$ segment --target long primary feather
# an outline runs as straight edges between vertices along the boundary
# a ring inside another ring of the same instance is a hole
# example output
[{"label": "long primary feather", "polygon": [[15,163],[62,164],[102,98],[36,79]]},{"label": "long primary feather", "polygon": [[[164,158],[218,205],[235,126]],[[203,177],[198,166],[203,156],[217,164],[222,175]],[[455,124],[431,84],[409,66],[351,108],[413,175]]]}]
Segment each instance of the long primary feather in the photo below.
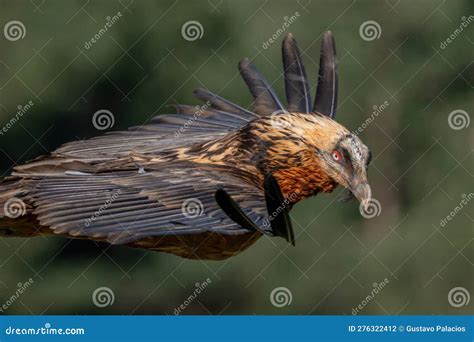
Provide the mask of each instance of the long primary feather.
[{"label": "long primary feather", "polygon": [[338,79],[335,42],[331,32],[327,31],[323,36],[321,44],[320,63],[317,89],[313,111],[315,111],[333,118],[335,117],[336,113],[338,90]]},{"label": "long primary feather", "polygon": [[254,111],[258,114],[265,116],[269,115],[277,111],[286,111],[275,92],[267,81],[256,67],[255,65],[245,58],[239,62],[239,69],[242,77],[246,83],[255,100],[255,106]]},{"label": "long primary feather", "polygon": [[312,103],[309,86],[306,73],[299,48],[296,41],[291,33],[284,38],[282,45],[282,53],[285,78],[285,88],[288,105],[288,111],[293,112],[304,112],[308,113],[312,111],[311,105]]}]

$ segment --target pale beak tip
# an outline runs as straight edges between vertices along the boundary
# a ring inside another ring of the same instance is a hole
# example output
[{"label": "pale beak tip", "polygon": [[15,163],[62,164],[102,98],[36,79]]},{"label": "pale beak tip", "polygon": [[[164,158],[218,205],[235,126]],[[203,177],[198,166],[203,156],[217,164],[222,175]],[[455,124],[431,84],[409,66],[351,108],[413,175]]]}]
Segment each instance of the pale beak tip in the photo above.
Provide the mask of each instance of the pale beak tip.
[{"label": "pale beak tip", "polygon": [[366,211],[367,211],[370,205],[370,202],[371,198],[367,198],[367,199],[362,200],[362,206],[365,212]]},{"label": "pale beak tip", "polygon": [[359,200],[364,209],[367,209],[370,205],[370,204],[372,197],[372,192],[370,187],[367,183],[363,183],[359,185],[358,185],[353,193],[354,193],[355,197]]}]

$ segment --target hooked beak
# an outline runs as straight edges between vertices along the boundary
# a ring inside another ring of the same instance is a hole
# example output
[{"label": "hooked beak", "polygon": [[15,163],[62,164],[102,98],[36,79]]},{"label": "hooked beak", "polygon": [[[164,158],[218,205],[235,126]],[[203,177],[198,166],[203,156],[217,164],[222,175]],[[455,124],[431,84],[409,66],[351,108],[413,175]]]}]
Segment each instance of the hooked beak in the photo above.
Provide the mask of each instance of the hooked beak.
[{"label": "hooked beak", "polygon": [[367,210],[368,206],[369,206],[372,195],[371,186],[368,184],[366,176],[359,176],[355,175],[350,185],[350,190],[363,206],[364,210]]}]

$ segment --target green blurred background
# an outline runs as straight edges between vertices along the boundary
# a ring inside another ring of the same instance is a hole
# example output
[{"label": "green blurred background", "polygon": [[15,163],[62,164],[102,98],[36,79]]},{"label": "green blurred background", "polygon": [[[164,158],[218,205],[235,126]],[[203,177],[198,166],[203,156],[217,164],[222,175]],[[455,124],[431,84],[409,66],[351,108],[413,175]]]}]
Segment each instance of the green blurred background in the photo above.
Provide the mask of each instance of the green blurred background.
[{"label": "green blurred background", "polygon": [[[34,106],[0,137],[0,170],[5,177],[14,166],[52,150],[64,142],[101,135],[92,124],[92,116],[98,109],[109,109],[116,116],[113,131],[144,123],[157,114],[173,112],[173,103],[198,104],[191,91],[202,86],[250,109],[252,99],[237,71],[237,62],[244,57],[252,58],[283,98],[283,87],[279,29],[298,12],[286,32],[293,32],[299,43],[314,92],[318,67],[320,35],[329,28],[336,37],[340,80],[338,122],[355,131],[385,100],[389,105],[359,134],[374,154],[369,175],[375,197],[381,204],[381,214],[371,219],[362,218],[355,202],[343,204],[336,201],[342,189],[301,202],[291,212],[297,236],[295,249],[282,239],[263,238],[245,252],[226,261],[208,262],[187,260],[166,254],[53,237],[26,239],[0,239],[0,306],[8,300],[30,277],[35,281],[2,314],[171,314],[194,292],[196,282],[213,281],[183,310],[181,314],[350,314],[373,291],[373,284],[388,280],[388,284],[360,310],[360,314],[473,314],[473,300],[457,308],[449,303],[448,294],[453,288],[464,287],[464,294],[474,294],[473,203],[468,203],[443,227],[441,222],[473,189],[473,125],[453,130],[447,118],[452,111],[464,110],[463,119],[472,119],[474,74],[473,58],[474,20],[455,33],[474,13],[473,1],[234,1],[226,0],[192,1],[0,1],[0,27],[16,19],[25,26],[25,37],[12,41],[0,36],[0,126],[7,125],[19,107],[33,100]],[[92,294],[99,287],[109,287],[114,293],[114,304],[101,308],[93,304]],[[182,37],[182,25],[192,20],[202,24],[202,38],[190,42]],[[271,292],[277,287],[287,287],[293,300],[282,308],[271,304]],[[88,50],[84,46],[118,11],[123,15]],[[379,24],[378,37],[363,39],[358,29],[369,20]],[[264,49],[263,44],[276,33],[277,41]],[[454,33],[456,38],[442,48],[441,44]]]}]

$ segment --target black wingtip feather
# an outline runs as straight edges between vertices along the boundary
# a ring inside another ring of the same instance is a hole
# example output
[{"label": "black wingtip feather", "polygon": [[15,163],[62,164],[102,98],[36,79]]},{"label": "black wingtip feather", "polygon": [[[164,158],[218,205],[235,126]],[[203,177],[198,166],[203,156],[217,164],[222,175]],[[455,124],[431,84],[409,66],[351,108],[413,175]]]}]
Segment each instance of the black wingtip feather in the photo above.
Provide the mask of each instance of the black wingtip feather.
[{"label": "black wingtip feather", "polygon": [[325,32],[321,43],[320,62],[318,83],[313,111],[315,111],[328,116],[334,118],[336,113],[338,90],[338,78],[336,54],[335,42],[331,31]]},{"label": "black wingtip feather", "polygon": [[258,228],[254,222],[245,214],[239,206],[226,191],[222,189],[218,189],[215,193],[215,199],[217,203],[223,211],[227,214],[229,218],[242,227],[252,230],[258,230]]},{"label": "black wingtip feather", "polygon": [[289,215],[288,204],[286,203],[277,181],[271,174],[265,178],[264,184],[265,196],[269,217],[272,217],[271,224],[272,229],[275,235],[285,238],[289,242],[295,247],[295,238],[293,229]]}]

